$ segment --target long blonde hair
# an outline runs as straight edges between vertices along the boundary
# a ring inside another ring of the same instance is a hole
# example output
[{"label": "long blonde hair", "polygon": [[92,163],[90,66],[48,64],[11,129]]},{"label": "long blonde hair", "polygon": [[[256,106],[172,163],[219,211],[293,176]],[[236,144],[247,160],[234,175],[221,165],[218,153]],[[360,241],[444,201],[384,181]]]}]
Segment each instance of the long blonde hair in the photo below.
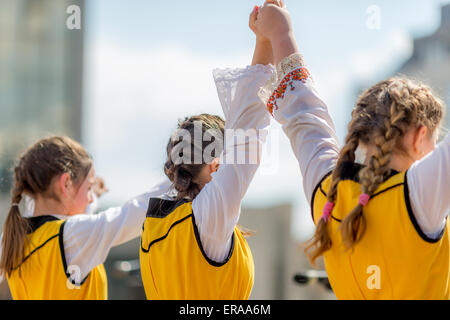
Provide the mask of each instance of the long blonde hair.
[{"label": "long blonde hair", "polygon": [[[359,179],[361,186],[361,192],[370,196],[389,175],[391,171],[389,165],[394,151],[404,152],[402,141],[405,134],[412,127],[426,126],[431,134],[439,127],[443,116],[444,108],[442,102],[433,95],[429,87],[405,78],[394,77],[378,83],[361,94],[352,113],[352,118],[349,124],[345,144],[339,154],[336,167],[332,172],[330,188],[327,194],[327,201],[335,203],[337,196],[337,189],[344,162],[355,162],[355,153],[360,143],[373,146],[375,151],[364,168],[359,173]],[[360,240],[365,231],[366,223],[361,204],[358,204],[343,220],[341,224],[341,233],[344,246],[349,249]],[[313,237],[307,244],[305,251],[311,264],[315,265],[315,260],[331,248],[332,242],[327,230],[327,220],[320,219]]]}]

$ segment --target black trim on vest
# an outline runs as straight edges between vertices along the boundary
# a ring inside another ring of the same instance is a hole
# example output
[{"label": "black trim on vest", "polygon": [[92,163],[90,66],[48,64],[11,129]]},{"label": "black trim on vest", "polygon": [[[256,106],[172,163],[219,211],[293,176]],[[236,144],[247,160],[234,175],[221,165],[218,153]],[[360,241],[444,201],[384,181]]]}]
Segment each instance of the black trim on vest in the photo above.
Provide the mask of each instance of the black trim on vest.
[{"label": "black trim on vest", "polygon": [[[310,202],[311,214],[312,219],[314,224],[315,224],[314,218],[314,214],[313,210],[314,206],[314,201],[317,190],[322,190],[321,185],[326,178],[330,175],[331,175],[333,171],[331,171],[326,174],[325,175],[319,182],[316,186],[313,191],[312,197]],[[326,194],[325,195],[326,197]]]},{"label": "black trim on vest", "polygon": [[12,270],[15,270],[21,266],[29,257],[39,249],[40,249],[44,246],[51,240],[59,236],[57,235],[59,234],[55,234],[45,241],[44,243],[37,247],[25,257],[23,259],[21,263],[16,267]]},{"label": "black trim on vest", "polygon": [[41,226],[47,222],[52,221],[59,220],[59,219],[53,216],[49,215],[44,215],[42,216],[35,216],[28,218],[26,218],[29,222],[31,228],[29,234],[34,232]]},{"label": "black trim on vest", "polygon": [[186,199],[176,200],[169,200],[157,198],[150,198],[149,200],[149,204],[148,209],[146,215],[146,217],[160,218],[164,218],[171,213],[177,209],[175,208],[177,208],[185,203],[189,202],[190,201]]},{"label": "black trim on vest", "polygon": [[78,284],[74,280],[70,279],[71,274],[67,273],[67,263],[66,261],[64,248],[63,239],[64,228],[66,221],[65,221],[61,224],[59,232],[59,242],[60,252],[62,260],[63,265],[63,269],[66,275],[67,279],[69,279],[73,285],[79,286],[83,285],[86,280],[87,279],[91,272]]},{"label": "black trim on vest", "polygon": [[195,222],[195,218],[193,214],[192,215],[192,220],[194,231],[195,236],[198,246],[200,249],[203,256],[209,264],[215,267],[220,267],[226,264],[231,258],[234,250],[235,242],[235,233],[233,230],[233,233],[231,237],[231,243],[230,250],[226,258],[223,262],[217,262],[211,259],[207,256],[201,243],[200,235],[197,227]]},{"label": "black trim on vest", "polygon": [[443,236],[446,229],[447,224],[447,220],[443,229],[439,235],[438,238],[434,239],[427,236],[422,230],[418,224],[416,219],[413,213],[410,201],[409,193],[409,189],[407,181],[407,171],[405,172],[404,189],[404,196],[405,202],[409,217],[413,225],[417,232],[424,241],[431,243],[435,243],[441,240]]},{"label": "black trim on vest", "polygon": [[331,214],[331,218],[338,222],[342,222],[342,220],[337,218],[332,215]]},{"label": "black trim on vest", "polygon": [[[173,227],[189,218],[191,218],[193,226],[194,233],[197,244],[203,256],[207,262],[211,265],[215,267],[220,267],[226,264],[231,258],[234,250],[235,242],[235,233],[234,231],[231,240],[232,241],[229,253],[224,261],[220,263],[213,260],[209,258],[206,254],[202,245],[198,229],[195,222],[195,218],[192,212],[190,214],[174,222],[169,228],[165,235],[154,240],[150,242],[147,248],[144,248],[142,242],[142,236],[141,239],[141,249],[144,253],[148,253],[152,245],[156,243],[165,239],[169,234]],[[143,230],[144,233],[144,227]],[[187,202],[189,201],[184,201]]]},{"label": "black trim on vest", "polygon": [[172,228],[176,225],[193,216],[192,212],[191,214],[188,215],[174,222],[169,228],[166,234],[165,235],[150,242],[147,249],[143,248],[142,243],[142,236],[141,239],[141,250],[146,253],[148,253],[151,246],[157,242],[158,242],[165,239],[168,235]]},{"label": "black trim on vest", "polygon": [[[340,180],[351,180],[355,182],[359,183],[359,171],[365,167],[363,164],[346,161],[342,163],[342,170],[340,178]],[[390,169],[390,173],[387,176],[384,181],[386,181],[395,175],[401,173],[393,169]]]},{"label": "black trim on vest", "polygon": [[[50,221],[59,220],[59,219],[53,216],[47,215],[42,215],[44,216],[39,216],[26,218],[28,221],[30,225],[30,229],[27,234],[30,234],[34,232],[41,226],[45,223]],[[21,266],[29,257],[48,243],[49,241],[58,236],[58,234],[55,234],[49,238],[43,243],[30,252],[28,255],[23,258],[21,263],[12,270],[15,270]]]},{"label": "black trim on vest", "polygon": [[364,165],[357,163],[346,161],[342,163],[342,169],[340,177],[340,180],[351,180],[355,182],[359,183],[359,176],[358,174],[361,169],[364,168]]},{"label": "black trim on vest", "polygon": [[370,201],[371,200],[377,196],[391,189],[395,188],[399,186],[401,186],[405,183],[399,183],[397,184],[396,184],[380,191],[374,194],[370,197]]},{"label": "black trim on vest", "polygon": [[[340,180],[350,180],[359,183],[359,171],[365,167],[363,164],[346,161],[342,163],[342,169],[341,173]],[[330,171],[324,176],[316,186],[313,192],[311,203],[311,216],[314,224],[315,224],[313,208],[314,208],[314,201],[317,190],[320,190],[326,198],[326,194],[322,187],[322,183],[328,176],[332,174],[333,171]],[[400,183],[393,186],[387,188],[376,193],[369,198],[372,199],[380,194],[393,188],[399,186],[403,185],[403,183]],[[396,175],[401,172],[391,169],[389,174],[386,178],[385,181]],[[338,219],[331,215],[334,220],[340,222],[343,220]]]}]

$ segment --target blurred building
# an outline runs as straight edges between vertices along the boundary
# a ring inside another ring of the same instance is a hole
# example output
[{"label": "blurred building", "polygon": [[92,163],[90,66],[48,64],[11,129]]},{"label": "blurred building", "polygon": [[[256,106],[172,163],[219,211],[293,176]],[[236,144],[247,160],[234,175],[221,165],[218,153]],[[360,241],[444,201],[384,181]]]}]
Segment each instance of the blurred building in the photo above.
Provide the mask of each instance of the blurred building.
[{"label": "blurred building", "polygon": [[[414,50],[411,58],[404,63],[396,73],[408,76],[421,81],[430,86],[438,96],[445,100],[447,106],[450,106],[450,5],[446,5],[441,8],[441,23],[438,29],[432,34],[425,37],[414,39]],[[447,112],[445,125],[448,128],[450,124],[450,112]]]},{"label": "blurred building", "polygon": [[[0,0],[0,158],[0,228],[3,223],[8,202],[8,195],[11,184],[13,162],[19,152],[38,139],[50,134],[65,134],[77,140],[81,140],[83,53],[83,34],[84,0]],[[68,5],[78,5],[81,10],[81,29],[69,30],[66,26],[66,21],[69,16],[66,12]],[[9,294],[4,282],[0,287],[0,299],[8,298]]]},{"label": "blurred building", "polygon": [[78,5],[81,9],[81,18],[84,18],[84,0],[1,0],[0,5],[0,160],[0,192],[8,192],[10,188],[11,167],[14,159],[18,153],[34,141],[49,134],[65,134],[80,141],[81,136],[83,53],[83,23],[80,30],[69,30],[66,26],[66,21],[70,15],[66,13],[68,5]]}]

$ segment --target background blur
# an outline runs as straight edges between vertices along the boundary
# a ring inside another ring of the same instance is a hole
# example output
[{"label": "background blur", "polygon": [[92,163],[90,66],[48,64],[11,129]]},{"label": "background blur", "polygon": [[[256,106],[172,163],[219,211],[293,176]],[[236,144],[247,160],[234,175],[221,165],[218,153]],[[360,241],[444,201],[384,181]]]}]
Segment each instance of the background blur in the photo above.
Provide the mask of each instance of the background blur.
[{"label": "background blur", "polygon": [[[18,154],[34,141],[49,134],[64,134],[82,142],[94,157],[97,174],[104,177],[111,191],[99,200],[102,208],[118,205],[162,180],[166,141],[180,118],[203,112],[222,115],[211,72],[213,68],[244,67],[250,63],[255,39],[248,27],[248,16],[256,0],[207,1],[91,0],[0,0],[0,226],[3,221],[10,201],[11,169]],[[342,142],[354,101],[361,90],[384,78],[400,73],[420,80],[430,85],[448,105],[450,98],[450,1],[431,0],[363,1],[310,1],[286,0],[292,19],[298,43],[322,97],[327,102]],[[302,286],[293,281],[295,273],[311,269],[298,245],[310,237],[313,231],[308,204],[303,193],[300,172],[287,140],[274,121],[271,127],[275,148],[262,163],[273,170],[260,170],[252,183],[244,201],[240,224],[258,231],[249,241],[255,260],[256,276],[252,299],[333,299],[334,295],[318,283]],[[106,263],[109,280],[109,295],[111,299],[142,299],[144,295],[135,261],[138,256],[138,239],[113,249]],[[81,7],[81,28],[70,30],[66,23],[71,14],[66,11],[71,4]],[[0,298],[9,298],[4,282],[0,290]]]}]

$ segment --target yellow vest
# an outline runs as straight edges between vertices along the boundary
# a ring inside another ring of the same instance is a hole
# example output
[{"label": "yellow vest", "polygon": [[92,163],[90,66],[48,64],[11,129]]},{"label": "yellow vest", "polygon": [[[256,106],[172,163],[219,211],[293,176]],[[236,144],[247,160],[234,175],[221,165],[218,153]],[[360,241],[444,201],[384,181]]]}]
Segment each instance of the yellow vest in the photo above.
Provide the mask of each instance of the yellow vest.
[{"label": "yellow vest", "polygon": [[232,238],[232,243],[228,258],[222,263],[214,262],[207,257],[202,246],[192,210],[192,203],[185,200],[175,201],[152,198],[143,227],[140,255],[141,273],[147,299],[182,300],[207,300],[211,299],[224,300],[247,299],[250,295],[254,280],[254,268],[253,257],[246,241],[239,230],[235,228]]},{"label": "yellow vest", "polygon": [[24,249],[24,261],[7,277],[9,286],[13,299],[28,300],[71,300],[86,299],[90,300],[107,299],[107,279],[104,267],[100,265],[94,268],[80,284],[76,284],[67,278],[71,275],[65,272],[67,270],[72,273],[78,271],[75,269],[67,268],[64,251],[63,242],[63,233],[65,221],[56,218],[52,216],[40,216],[29,219],[32,226],[32,231],[28,236],[28,241]]},{"label": "yellow vest", "polygon": [[[422,232],[413,214],[410,203],[406,172],[396,172],[378,187],[363,210],[367,225],[366,230],[361,240],[349,251],[345,251],[342,242],[340,227],[341,222],[350,211],[357,205],[361,190],[357,175],[362,165],[346,163],[343,171],[342,178],[338,185],[337,199],[327,228],[333,242],[331,249],[324,254],[324,261],[330,283],[338,299],[450,299],[450,244],[448,223],[438,239],[430,239]],[[326,199],[325,193],[329,190],[332,176],[327,176],[318,186],[313,194],[311,207],[315,224],[321,218]]]}]

